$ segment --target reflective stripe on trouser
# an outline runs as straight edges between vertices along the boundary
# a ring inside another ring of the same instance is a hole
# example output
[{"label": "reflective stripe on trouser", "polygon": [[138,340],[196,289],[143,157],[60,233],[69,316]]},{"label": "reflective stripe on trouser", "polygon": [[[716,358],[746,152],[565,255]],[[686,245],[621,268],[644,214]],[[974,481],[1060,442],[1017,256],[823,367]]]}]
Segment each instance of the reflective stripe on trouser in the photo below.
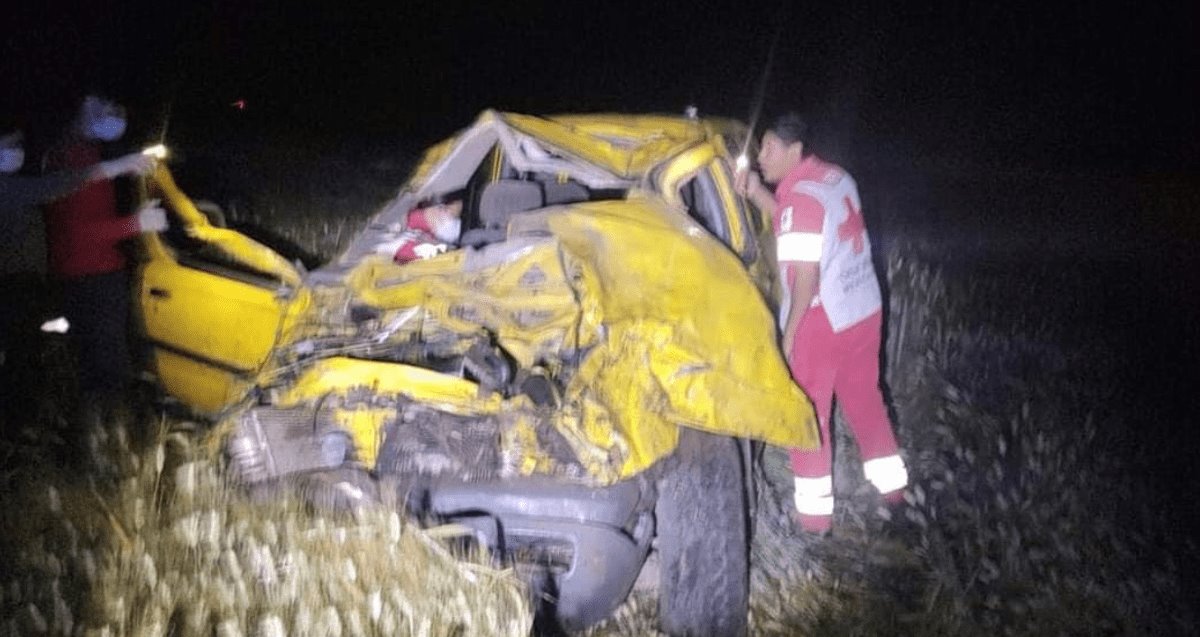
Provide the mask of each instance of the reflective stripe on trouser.
[{"label": "reflective stripe on trouser", "polygon": [[881,494],[887,494],[904,488],[908,482],[908,476],[906,467],[901,457],[897,454],[887,456],[864,461],[863,466],[864,475],[877,489]]},{"label": "reflective stripe on trouser", "polygon": [[795,485],[795,494],[794,498],[796,509],[800,514],[819,516],[832,516],[834,502],[832,488],[832,475],[827,475],[820,477],[812,478],[796,477],[794,481]]},{"label": "reflective stripe on trouser", "polygon": [[[832,475],[832,463],[830,429],[832,403],[835,393],[857,442],[864,465],[873,467],[869,478],[880,491],[886,493],[902,488],[907,482],[897,444],[879,386],[879,364],[881,313],[877,313],[839,333],[833,332],[823,307],[817,306],[807,310],[799,326],[789,358],[789,364],[794,378],[813,402],[820,428],[821,447],[813,451],[790,450],[794,474],[800,478],[819,478]],[[808,529],[811,515],[802,511],[801,521]],[[815,520],[814,530],[828,527],[828,521]]]}]

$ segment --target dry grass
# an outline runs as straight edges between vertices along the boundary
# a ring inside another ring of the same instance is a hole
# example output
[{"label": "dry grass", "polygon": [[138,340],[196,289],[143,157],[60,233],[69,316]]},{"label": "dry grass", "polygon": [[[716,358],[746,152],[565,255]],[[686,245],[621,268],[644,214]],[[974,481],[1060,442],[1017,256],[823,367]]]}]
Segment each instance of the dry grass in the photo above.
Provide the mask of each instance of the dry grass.
[{"label": "dry grass", "polygon": [[188,432],[155,433],[147,446],[132,442],[124,424],[107,424],[89,431],[87,470],[72,476],[33,466],[7,475],[6,491],[16,494],[4,523],[8,563],[2,596],[9,634],[102,635],[414,635],[527,635],[532,621],[524,590],[512,573],[487,566],[486,556],[455,552],[396,513],[377,507],[340,515],[315,511],[290,497],[260,505],[225,483],[212,460],[201,455]]},{"label": "dry grass", "polygon": [[[990,305],[1006,297],[1011,281],[949,276],[914,259],[921,249],[909,244],[888,264],[892,303],[888,377],[902,441],[908,450],[914,483],[901,510],[886,512],[862,481],[843,425],[839,441],[838,491],[845,495],[836,516],[838,531],[832,540],[807,542],[762,532],[758,568],[766,570],[754,605],[758,627],[766,634],[900,634],[941,635],[1174,634],[1186,631],[1193,620],[1180,595],[1181,574],[1174,555],[1182,549],[1136,487],[1127,474],[1130,451],[1122,445],[1123,413],[1110,410],[1116,360],[1107,360],[1099,346],[1064,352],[1070,325],[1053,326],[1062,316],[1051,308],[1038,320],[1018,310],[1013,317]],[[774,466],[776,485],[785,485],[787,470],[780,456]]]}]

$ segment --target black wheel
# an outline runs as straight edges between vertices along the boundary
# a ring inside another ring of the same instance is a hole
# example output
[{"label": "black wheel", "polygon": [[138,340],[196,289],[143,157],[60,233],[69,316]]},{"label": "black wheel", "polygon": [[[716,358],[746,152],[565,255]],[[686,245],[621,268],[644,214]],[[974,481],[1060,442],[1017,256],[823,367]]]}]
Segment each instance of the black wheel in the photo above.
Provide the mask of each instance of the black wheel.
[{"label": "black wheel", "polygon": [[741,450],[734,439],[681,427],[679,445],[660,482],[656,508],[658,553],[660,561],[659,616],[662,630],[671,635],[746,635],[747,629],[749,587],[748,526],[746,496]]}]

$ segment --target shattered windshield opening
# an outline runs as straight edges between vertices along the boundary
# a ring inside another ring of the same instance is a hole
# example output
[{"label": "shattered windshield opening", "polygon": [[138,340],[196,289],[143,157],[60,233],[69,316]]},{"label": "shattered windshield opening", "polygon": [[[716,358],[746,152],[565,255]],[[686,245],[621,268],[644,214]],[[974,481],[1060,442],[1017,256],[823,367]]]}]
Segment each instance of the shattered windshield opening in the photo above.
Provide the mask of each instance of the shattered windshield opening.
[{"label": "shattered windshield opening", "polygon": [[728,245],[729,241],[729,233],[724,213],[716,185],[712,177],[707,170],[703,170],[680,187],[680,195],[687,209],[689,216],[699,223],[712,235]]}]

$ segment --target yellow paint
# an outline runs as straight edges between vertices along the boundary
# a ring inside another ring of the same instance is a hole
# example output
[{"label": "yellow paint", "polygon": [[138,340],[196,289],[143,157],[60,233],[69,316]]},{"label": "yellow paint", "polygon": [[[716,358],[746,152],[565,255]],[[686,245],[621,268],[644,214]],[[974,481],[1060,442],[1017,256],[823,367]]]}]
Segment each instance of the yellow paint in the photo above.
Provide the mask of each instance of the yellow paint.
[{"label": "yellow paint", "polygon": [[[479,333],[482,325],[521,366],[557,357],[563,348],[592,347],[563,393],[567,406],[552,420],[593,476],[605,482],[636,474],[674,449],[679,425],[761,439],[785,446],[814,446],[817,439],[812,412],[804,394],[792,381],[774,340],[774,319],[734,253],[706,234],[690,235],[691,222],[658,199],[648,198],[616,202],[594,202],[563,210],[531,215],[521,223],[548,231],[551,236],[495,267],[463,273],[460,260],[440,257],[412,266],[396,266],[382,259],[365,265],[350,278],[364,300],[380,307],[399,308],[381,320],[384,324],[410,307],[419,309],[392,335],[399,343],[416,336],[428,339],[447,331],[465,338]],[[551,465],[528,444],[528,436],[513,435],[508,453],[533,454],[520,464],[525,468]],[[521,286],[521,278],[535,266],[541,277],[538,286]],[[473,309],[469,321],[457,315],[464,306]],[[529,316],[542,316],[545,322],[530,324]],[[450,376],[432,383],[462,382]],[[513,317],[527,317],[524,325]]]},{"label": "yellow paint", "polygon": [[712,146],[704,145],[691,149],[667,165],[660,173],[658,190],[662,193],[664,198],[674,204],[682,206],[683,202],[679,196],[679,187],[714,159],[715,152]]},{"label": "yellow paint", "polygon": [[[811,406],[793,381],[774,340],[774,321],[736,257],[720,243],[706,235],[693,238],[683,231],[684,219],[650,211],[628,202],[605,202],[585,205],[590,214],[551,215],[549,225],[573,263],[582,270],[578,292],[606,329],[606,339],[588,356],[566,390],[567,398],[585,397],[604,407],[616,432],[622,434],[629,448],[621,473],[631,476],[673,449],[678,425],[750,437],[789,447],[814,447],[817,440]],[[605,440],[593,433],[589,437],[602,446]]]},{"label": "yellow paint", "polygon": [[366,390],[374,394],[397,396],[432,405],[446,412],[464,415],[478,415],[499,413],[502,399],[497,395],[480,395],[478,385],[467,380],[418,367],[395,363],[333,357],[318,361],[305,368],[303,372],[278,398],[277,404],[284,407],[308,403],[328,395],[344,395],[354,390]]},{"label": "yellow paint", "polygon": [[160,383],[165,392],[182,400],[195,410],[204,414],[214,415],[231,403],[235,401],[251,387],[251,383],[239,376],[199,362],[194,359],[167,351],[160,350],[155,353],[154,367]]},{"label": "yellow paint", "polygon": [[[270,389],[277,407],[334,405],[334,419],[351,435],[361,459],[376,459],[383,431],[404,401],[415,401],[456,415],[497,417],[503,426],[498,441],[507,469],[517,474],[552,473],[564,467],[539,440],[538,432],[553,426],[594,483],[608,483],[637,474],[674,450],[680,426],[758,439],[786,447],[816,447],[818,440],[812,406],[792,380],[777,345],[775,320],[764,297],[775,298],[769,222],[758,209],[745,209],[758,220],[755,228],[743,228],[730,181],[714,162],[731,161],[720,135],[745,132],[739,123],[652,116],[565,116],[546,118],[486,112],[475,125],[505,125],[640,184],[625,200],[582,203],[518,215],[509,226],[510,237],[526,236],[524,248],[489,266],[467,271],[467,251],[456,251],[401,266],[384,257],[366,258],[343,278],[344,288],[307,290],[289,263],[234,231],[211,227],[161,169],[156,177],[170,203],[186,217],[192,235],[279,283],[279,289],[227,280],[214,282],[188,272],[156,237],[145,242],[150,261],[143,269],[143,287],[160,281],[214,298],[193,317],[157,306],[143,295],[148,333],[196,348],[238,373],[221,374],[160,355],[158,366],[171,372],[168,388],[208,407],[244,396],[239,379]],[[496,343],[523,370],[542,364],[550,376],[569,371],[559,409],[537,408],[526,397],[485,394],[471,381],[405,364],[335,357],[295,365],[285,356],[271,356],[318,331],[344,329],[331,324],[350,300],[378,309],[385,343],[440,342],[462,355],[477,338]],[[681,209],[675,188],[700,170],[712,170],[729,217],[734,251],[699,228]],[[414,190],[454,151],[454,137],[428,151],[405,189]],[[757,258],[746,264],[735,251],[752,239],[758,243]],[[581,352],[577,362],[564,362],[567,352]]]},{"label": "yellow paint", "polygon": [[747,232],[748,230],[738,217],[738,207],[736,197],[725,160],[715,159],[708,166],[712,175],[727,215],[727,224],[730,234],[730,245],[739,255],[745,251],[748,239]]},{"label": "yellow paint", "polygon": [[[253,385],[254,377],[308,307],[310,298],[294,268],[271,250],[234,231],[213,227],[178,188],[162,163],[153,176],[154,192],[175,213],[175,222],[183,221],[187,234],[197,239],[196,260],[189,266],[180,261],[181,256],[157,234],[143,234],[142,245],[148,257],[139,265],[136,288],[138,293],[137,311],[144,333],[154,347],[153,367],[166,391],[203,413],[212,413],[238,399]],[[221,275],[229,271],[260,274],[237,278]]]},{"label": "yellow paint", "polygon": [[[278,278],[282,285],[295,287],[301,285],[301,277],[294,267],[285,259],[265,246],[233,230],[212,226],[190,199],[179,190],[166,166],[160,163],[153,177],[156,187],[155,194],[161,197],[164,203],[170,206],[186,220],[188,234],[210,245],[222,254],[260,272]],[[163,248],[161,238],[154,234],[146,234],[144,239]]]},{"label": "yellow paint", "polygon": [[364,405],[357,405],[350,409],[336,410],[335,421],[338,427],[350,434],[358,461],[369,467],[375,465],[383,439],[383,433],[387,424],[396,418],[397,410],[393,407],[378,407],[374,408]]}]

